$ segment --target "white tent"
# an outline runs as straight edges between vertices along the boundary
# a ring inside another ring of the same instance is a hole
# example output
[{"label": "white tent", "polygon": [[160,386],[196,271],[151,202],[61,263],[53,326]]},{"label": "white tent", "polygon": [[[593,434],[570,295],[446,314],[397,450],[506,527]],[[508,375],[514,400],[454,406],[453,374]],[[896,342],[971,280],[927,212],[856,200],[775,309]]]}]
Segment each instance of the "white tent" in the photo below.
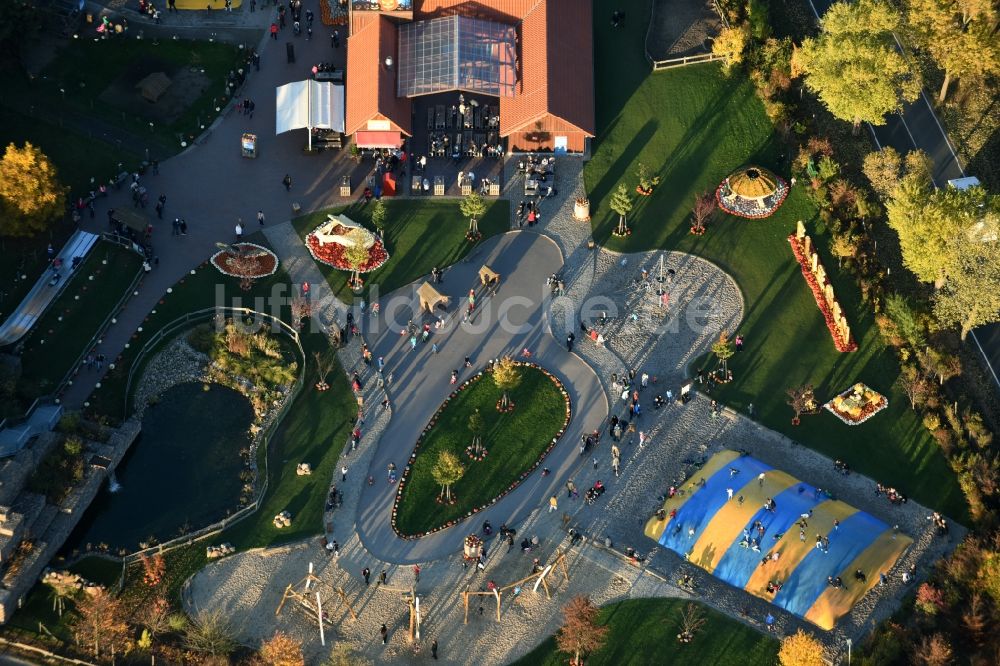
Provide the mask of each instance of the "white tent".
[{"label": "white tent", "polygon": [[276,88],[276,135],[292,130],[305,128],[309,130],[309,143],[311,148],[311,128],[331,129],[343,133],[345,129],[345,94],[343,85],[309,80],[290,83]]}]

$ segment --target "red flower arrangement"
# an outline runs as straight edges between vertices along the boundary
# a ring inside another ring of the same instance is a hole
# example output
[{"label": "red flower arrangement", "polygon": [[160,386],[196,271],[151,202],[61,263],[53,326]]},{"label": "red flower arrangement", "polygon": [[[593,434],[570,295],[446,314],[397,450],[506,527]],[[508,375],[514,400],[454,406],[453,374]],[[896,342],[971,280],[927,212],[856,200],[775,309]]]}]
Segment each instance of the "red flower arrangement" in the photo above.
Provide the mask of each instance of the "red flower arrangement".
[{"label": "red flower arrangement", "polygon": [[846,341],[842,340],[823,292],[823,286],[818,283],[810,268],[809,263],[795,234],[791,234],[787,237],[794,255],[800,266],[801,271],[813,293],[816,302],[826,322],[827,327],[831,334],[836,349],[841,352],[852,352],[858,349],[857,343],[851,338]]},{"label": "red flower arrangement", "polygon": [[276,254],[265,247],[252,243],[239,243],[235,245],[257,260],[252,274],[245,274],[246,267],[239,264],[231,251],[227,249],[216,252],[210,259],[211,264],[224,275],[235,277],[261,278],[272,275],[276,272],[279,262]]},{"label": "red flower arrangement", "polygon": [[[345,247],[337,243],[328,243],[322,246],[314,234],[309,234],[306,238],[306,246],[316,260],[342,270],[354,270],[345,257]],[[380,267],[388,260],[389,256],[381,240],[377,238],[369,250],[368,260],[363,264],[359,271],[361,273],[367,273],[375,270]]]},{"label": "red flower arrangement", "polygon": [[[417,539],[451,527],[465,519],[452,520],[429,531],[407,535],[400,532],[396,523],[398,507],[403,495],[403,491],[424,436],[432,429],[433,423],[437,421],[441,413],[450,401],[461,391],[484,376],[485,372],[481,371],[461,384],[437,410],[428,424],[417,438],[414,448],[398,482],[397,492],[392,505],[390,524],[396,535],[405,540]],[[563,425],[549,444],[532,466],[518,477],[508,488],[484,505],[472,509],[464,516],[467,518],[495,504],[519,486],[541,463],[556,445],[568,426],[572,412],[571,401],[561,381],[543,368],[533,363],[520,361],[516,361],[514,365],[534,368],[540,371],[554,383],[566,401],[566,415]]]}]

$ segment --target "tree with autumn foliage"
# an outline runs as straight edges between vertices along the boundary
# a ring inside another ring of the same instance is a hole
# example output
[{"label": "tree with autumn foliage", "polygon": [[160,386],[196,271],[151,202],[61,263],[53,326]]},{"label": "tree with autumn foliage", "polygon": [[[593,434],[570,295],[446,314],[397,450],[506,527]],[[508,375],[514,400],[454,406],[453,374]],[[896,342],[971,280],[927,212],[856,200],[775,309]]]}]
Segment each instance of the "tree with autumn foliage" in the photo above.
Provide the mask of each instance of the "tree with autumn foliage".
[{"label": "tree with autumn foliage", "polygon": [[267,666],[304,666],[305,662],[300,642],[279,630],[271,639],[263,642],[259,652],[260,661]]},{"label": "tree with autumn foliage", "polygon": [[609,627],[597,624],[598,609],[587,596],[575,596],[563,608],[564,621],[556,635],[556,643],[559,650],[574,655],[570,662],[575,665],[582,665],[582,656],[600,649],[604,644]]},{"label": "tree with autumn foliage", "polygon": [[166,571],[166,563],[162,553],[157,553],[152,556],[142,555],[141,560],[143,568],[143,581],[148,587],[155,588],[162,582]]},{"label": "tree with autumn foliage", "polygon": [[72,622],[72,627],[79,646],[99,659],[102,655],[123,651],[130,634],[123,603],[106,590],[100,589],[92,593],[86,593],[76,605],[76,616]]},{"label": "tree with autumn foliage", "polygon": [[706,223],[714,211],[717,203],[715,195],[712,191],[705,191],[695,196],[694,203],[692,210],[692,223],[691,232],[697,235],[704,234]]},{"label": "tree with autumn foliage", "polygon": [[823,646],[816,638],[800,629],[794,634],[788,636],[782,640],[778,656],[781,666],[825,666],[826,662],[823,656]]},{"label": "tree with autumn foliage", "polygon": [[55,167],[41,151],[30,143],[25,143],[22,148],[10,143],[0,161],[0,236],[21,237],[33,236],[43,231],[65,211],[66,188],[60,184]]}]

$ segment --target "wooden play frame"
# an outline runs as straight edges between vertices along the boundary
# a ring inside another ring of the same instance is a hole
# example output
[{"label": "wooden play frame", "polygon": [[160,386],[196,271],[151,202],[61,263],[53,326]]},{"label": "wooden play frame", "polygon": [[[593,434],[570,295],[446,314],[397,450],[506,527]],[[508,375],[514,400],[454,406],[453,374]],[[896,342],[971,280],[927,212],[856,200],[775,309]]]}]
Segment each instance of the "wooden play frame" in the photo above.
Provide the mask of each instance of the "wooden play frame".
[{"label": "wooden play frame", "polygon": [[501,606],[503,593],[530,581],[535,580],[533,591],[537,592],[537,588],[540,584],[545,591],[547,599],[551,599],[551,592],[545,579],[548,574],[559,565],[567,584],[570,579],[568,570],[565,560],[565,553],[560,553],[549,566],[548,565],[538,572],[491,591],[484,592],[464,590],[461,594],[464,606],[464,624],[468,624],[469,602],[470,597],[479,596],[487,596],[494,597],[496,601],[496,621],[501,622]]}]

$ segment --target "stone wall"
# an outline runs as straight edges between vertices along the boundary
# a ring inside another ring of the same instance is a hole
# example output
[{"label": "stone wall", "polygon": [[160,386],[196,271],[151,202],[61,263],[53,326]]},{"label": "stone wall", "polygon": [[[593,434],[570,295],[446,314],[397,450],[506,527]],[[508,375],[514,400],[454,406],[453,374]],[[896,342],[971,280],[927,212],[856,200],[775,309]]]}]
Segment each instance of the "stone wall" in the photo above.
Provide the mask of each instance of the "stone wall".
[{"label": "stone wall", "polygon": [[[66,498],[56,507],[33,501],[32,493],[22,493],[17,497],[16,507],[31,505],[33,515],[24,519],[29,528],[22,528],[12,548],[16,547],[27,532],[34,535],[34,548],[20,562],[16,572],[7,571],[0,581],[0,624],[6,623],[23,601],[28,592],[38,580],[44,569],[66,540],[96,496],[108,475],[119,464],[125,453],[138,436],[140,429],[140,421],[134,416],[113,432],[106,444],[88,442],[85,453],[89,457],[99,456],[110,461],[107,467],[92,464],[87,467],[83,481],[70,491]],[[21,481],[21,488],[26,477]]]}]

